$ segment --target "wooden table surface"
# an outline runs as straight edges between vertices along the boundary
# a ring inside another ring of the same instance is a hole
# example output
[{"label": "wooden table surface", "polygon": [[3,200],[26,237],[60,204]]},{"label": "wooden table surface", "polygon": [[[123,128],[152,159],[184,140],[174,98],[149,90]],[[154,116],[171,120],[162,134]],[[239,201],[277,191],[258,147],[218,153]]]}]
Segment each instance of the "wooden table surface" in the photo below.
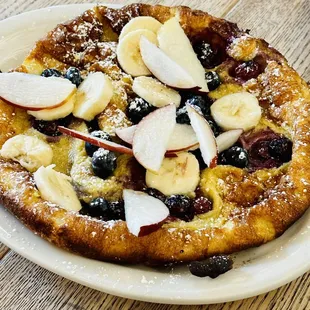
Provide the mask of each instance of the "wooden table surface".
[{"label": "wooden table surface", "polygon": [[[269,293],[255,297],[230,303],[205,306],[174,306],[154,304],[120,298],[109,295],[87,288],[58,276],[28,261],[0,243],[0,310],[19,309],[23,310],[50,309],[76,309],[80,310],[115,309],[125,310],[129,309],[172,310],[182,309],[186,310],[211,309],[282,309],[286,310],[293,309],[310,309],[310,272],[304,275],[291,283]],[[243,29],[251,29],[253,35],[262,37],[282,52],[297,71],[304,77],[306,81],[310,81],[310,0],[201,0],[184,1],[180,0],[168,1],[144,1],[150,3],[159,3],[169,5],[188,5],[196,9],[201,9],[219,17],[224,17],[231,21],[236,22]],[[70,3],[86,3],[90,1],[64,0],[0,0],[0,20],[4,19],[22,12],[49,6]],[[103,1],[105,2],[126,4],[134,1]]]}]

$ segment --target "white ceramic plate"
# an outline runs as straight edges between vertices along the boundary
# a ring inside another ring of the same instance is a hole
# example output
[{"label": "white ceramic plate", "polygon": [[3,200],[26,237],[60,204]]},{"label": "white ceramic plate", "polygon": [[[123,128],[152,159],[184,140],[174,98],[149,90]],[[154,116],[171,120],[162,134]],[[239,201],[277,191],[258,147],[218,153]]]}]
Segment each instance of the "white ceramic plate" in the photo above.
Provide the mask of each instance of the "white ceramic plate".
[{"label": "white ceramic plate", "polygon": [[[234,269],[216,279],[204,278],[198,278],[191,275],[185,267],[178,267],[171,271],[167,270],[157,270],[141,266],[123,266],[87,259],[61,250],[38,237],[26,228],[0,205],[0,240],[12,249],[37,264],[55,273],[74,281],[98,290],[119,296],[153,302],[177,304],[204,304],[231,301],[257,295],[274,289],[291,281],[310,269],[310,212],[306,214],[281,237],[276,240],[258,248],[245,251],[236,255]],[[0,70],[7,70],[20,64],[35,42],[58,23],[74,17],[92,6],[90,3],[81,5],[71,5],[55,7],[29,12],[0,22]]]}]

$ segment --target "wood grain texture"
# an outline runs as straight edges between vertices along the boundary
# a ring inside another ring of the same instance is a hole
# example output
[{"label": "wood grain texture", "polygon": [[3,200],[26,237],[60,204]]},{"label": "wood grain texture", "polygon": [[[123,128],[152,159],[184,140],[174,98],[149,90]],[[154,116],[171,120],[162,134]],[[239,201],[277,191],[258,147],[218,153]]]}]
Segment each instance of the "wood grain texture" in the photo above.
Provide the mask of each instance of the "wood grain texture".
[{"label": "wood grain texture", "polygon": [[[12,251],[7,254],[7,248],[0,244],[0,309],[19,309],[23,310],[56,309],[98,310],[114,309],[127,310],[131,309],[140,310],[144,309],[153,310],[212,310],[273,309],[277,310],[300,309],[310,309],[310,273],[306,274],[293,282],[269,293],[244,300],[229,303],[206,306],[172,306],[147,303],[120,298],[95,291],[72,282],[49,272],[21,257]],[[217,16],[225,16],[230,20],[238,23],[241,27],[253,29],[252,34],[264,38],[283,53],[294,67],[306,80],[310,81],[310,40],[309,36],[310,30],[310,7],[309,0],[284,0],[280,1],[274,0],[232,0],[184,1],[180,0],[164,1],[155,1],[148,1],[153,4],[158,3],[169,5],[189,5],[193,8],[205,10]],[[90,1],[62,0],[0,0],[0,20],[22,12],[52,5],[79,3],[86,3]],[[103,1],[104,2],[126,4],[134,1],[116,1]]]}]

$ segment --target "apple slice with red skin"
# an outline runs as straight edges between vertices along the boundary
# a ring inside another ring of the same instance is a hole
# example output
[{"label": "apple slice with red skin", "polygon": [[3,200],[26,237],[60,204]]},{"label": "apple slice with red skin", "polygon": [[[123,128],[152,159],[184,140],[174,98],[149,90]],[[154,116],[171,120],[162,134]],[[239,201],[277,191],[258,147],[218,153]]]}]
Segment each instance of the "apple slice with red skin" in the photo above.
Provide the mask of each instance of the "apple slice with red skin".
[{"label": "apple slice with red skin", "polygon": [[234,145],[236,143],[243,132],[243,129],[233,129],[235,130],[230,130],[223,133],[216,137],[216,140],[218,148],[218,153],[220,153]]},{"label": "apple slice with red skin", "polygon": [[[166,155],[171,153],[175,153],[183,151],[195,149],[199,147],[199,144],[195,133],[190,125],[180,124],[176,124],[173,132],[168,143]],[[137,125],[136,125],[125,128],[116,129],[116,135],[125,142],[132,145],[135,132]]]},{"label": "apple slice with red skin", "polygon": [[160,108],[152,112],[142,119],[136,128],[133,139],[133,152],[136,159],[143,167],[154,172],[158,171],[160,168],[166,152],[169,141],[176,124],[176,105],[169,105],[162,108]]},{"label": "apple slice with red skin", "polygon": [[[180,89],[197,89],[199,88],[192,77],[187,71],[174,61],[170,58],[161,50],[154,44],[142,36],[140,40],[140,50],[142,57],[143,61],[147,67],[156,78],[163,83],[173,88]],[[182,53],[182,51],[178,51],[176,52]]]},{"label": "apple slice with red skin", "polygon": [[160,200],[151,196],[150,196],[143,192],[136,191],[125,189],[123,192],[125,211],[126,224],[130,233],[138,237],[141,237],[151,233],[159,229],[163,224],[169,215],[169,210],[165,204]]},{"label": "apple slice with red skin", "polygon": [[198,142],[199,140],[200,149],[203,159],[206,165],[210,168],[214,168],[217,164],[217,160],[218,152],[216,140],[213,132],[209,124],[201,114],[194,108],[191,105],[187,104],[187,109],[191,124],[197,136]]},{"label": "apple slice with red skin", "polygon": [[103,148],[107,150],[126,154],[133,155],[133,150],[122,145],[109,141],[100,139],[92,136],[88,134],[84,133],[71,129],[62,126],[58,126],[58,130],[62,133],[67,135],[90,143],[101,148]]},{"label": "apple slice with red skin", "polygon": [[9,104],[17,107],[31,111],[37,111],[45,109],[51,109],[59,107],[67,102],[76,90],[76,86],[66,79],[58,77],[52,77],[48,78],[37,75],[15,72],[10,73],[0,73],[0,99]]}]

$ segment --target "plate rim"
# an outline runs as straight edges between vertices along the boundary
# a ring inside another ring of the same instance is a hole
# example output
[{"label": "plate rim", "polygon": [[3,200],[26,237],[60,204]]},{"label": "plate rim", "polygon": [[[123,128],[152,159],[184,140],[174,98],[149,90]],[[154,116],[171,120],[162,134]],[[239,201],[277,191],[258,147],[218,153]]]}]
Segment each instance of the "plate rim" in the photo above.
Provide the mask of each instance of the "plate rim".
[{"label": "plate rim", "polygon": [[[210,298],[210,296],[202,298],[197,296],[187,297],[183,299],[164,299],[159,296],[143,295],[139,295],[137,292],[133,291],[122,292],[116,289],[106,286],[101,289],[91,283],[75,277],[68,272],[58,269],[39,259],[39,258],[24,251],[16,245],[11,243],[0,234],[0,241],[18,254],[32,262],[60,276],[62,276],[72,281],[102,292],[116,296],[148,302],[181,305],[189,305],[210,304],[234,301],[251,297],[266,293],[290,282],[307,272],[310,268],[310,261],[297,269],[296,266],[293,274],[287,274],[276,281],[268,283],[266,286],[259,289],[250,289],[245,293],[240,293],[240,294],[230,298]],[[87,9],[97,5],[98,3],[85,3],[83,4],[68,4],[53,6],[32,10],[15,15],[0,21],[0,26],[6,23],[15,22],[22,18],[27,18],[27,17],[51,10],[58,10],[67,9],[71,7]],[[100,3],[98,4],[110,7],[119,8],[123,6],[122,4],[114,4]],[[11,213],[6,210],[9,216],[15,217]],[[18,220],[21,226],[28,230],[22,223]],[[1,39],[1,29],[0,31],[0,41]],[[0,208],[5,208],[0,205]],[[55,247],[54,245],[50,244],[51,246]]]}]

